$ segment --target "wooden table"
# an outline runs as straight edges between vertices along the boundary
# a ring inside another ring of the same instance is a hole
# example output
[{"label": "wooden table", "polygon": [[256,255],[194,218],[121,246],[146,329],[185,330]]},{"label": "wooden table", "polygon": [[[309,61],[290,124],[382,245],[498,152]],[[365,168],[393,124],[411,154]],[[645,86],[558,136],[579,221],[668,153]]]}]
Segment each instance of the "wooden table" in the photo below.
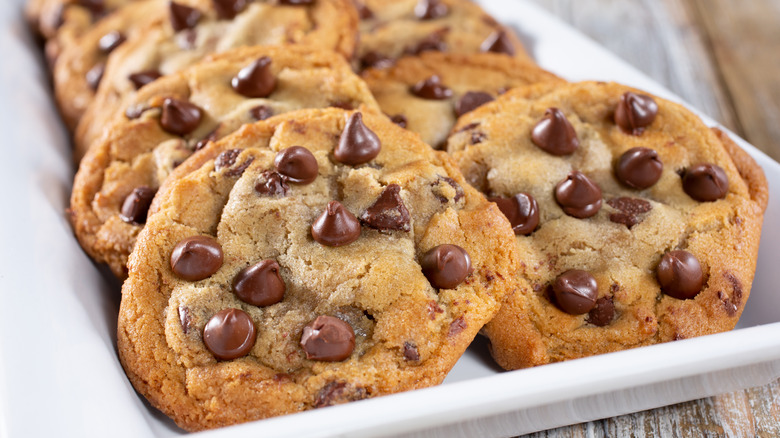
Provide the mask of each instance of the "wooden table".
[{"label": "wooden table", "polygon": [[[692,105],[725,125],[776,160],[780,161],[780,0],[532,0],[572,25],[680,96]],[[780,437],[780,380],[768,385],[657,409],[533,434],[527,437],[605,437],[621,436],[644,437],[669,436],[694,437],[708,436],[759,437]]]}]

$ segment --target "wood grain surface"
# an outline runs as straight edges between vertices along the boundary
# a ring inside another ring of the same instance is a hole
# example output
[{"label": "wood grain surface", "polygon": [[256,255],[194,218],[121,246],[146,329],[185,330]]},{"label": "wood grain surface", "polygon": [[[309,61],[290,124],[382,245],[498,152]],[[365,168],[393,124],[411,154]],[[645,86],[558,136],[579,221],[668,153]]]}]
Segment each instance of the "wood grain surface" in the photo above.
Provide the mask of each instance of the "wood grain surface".
[{"label": "wood grain surface", "polygon": [[[532,0],[587,35],[741,136],[776,160],[780,160],[780,0]],[[780,437],[780,379],[769,385],[628,415],[535,433],[526,437],[678,437]]]}]

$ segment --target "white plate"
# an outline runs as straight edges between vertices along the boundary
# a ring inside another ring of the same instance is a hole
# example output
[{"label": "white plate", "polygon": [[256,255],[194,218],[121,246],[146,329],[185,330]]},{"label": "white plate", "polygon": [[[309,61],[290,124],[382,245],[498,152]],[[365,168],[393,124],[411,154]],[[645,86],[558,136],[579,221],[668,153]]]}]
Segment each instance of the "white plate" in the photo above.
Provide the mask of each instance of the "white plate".
[{"label": "white plate", "polygon": [[[163,437],[183,433],[135,394],[122,370],[115,351],[115,324],[119,298],[116,285],[98,271],[79,248],[64,217],[72,174],[68,141],[52,103],[40,56],[21,17],[22,0],[4,1],[0,3],[0,140],[3,144],[0,190],[2,206],[0,245],[0,437],[62,436]],[[756,280],[739,328],[731,332],[513,372],[499,372],[486,356],[484,344],[476,343],[460,361],[442,386],[242,425],[202,434],[221,437],[296,436],[407,436],[479,437],[512,435],[636,411],[771,382],[780,376],[780,296],[776,293],[780,271],[771,265],[780,258],[780,236],[773,225],[780,220],[780,203],[772,197],[766,216]],[[678,101],[674,95],[535,6],[518,0],[507,8],[507,0],[483,0],[486,8],[522,33],[540,64],[570,80],[595,79],[623,82]],[[780,165],[743,141],[738,141],[765,169],[772,193],[780,193]]]}]

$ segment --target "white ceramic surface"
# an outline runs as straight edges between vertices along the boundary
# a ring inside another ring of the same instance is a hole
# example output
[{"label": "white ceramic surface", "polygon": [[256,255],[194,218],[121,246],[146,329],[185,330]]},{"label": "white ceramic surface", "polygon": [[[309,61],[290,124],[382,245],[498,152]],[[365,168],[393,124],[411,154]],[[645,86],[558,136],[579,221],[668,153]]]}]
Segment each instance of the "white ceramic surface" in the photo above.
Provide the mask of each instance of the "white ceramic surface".
[{"label": "white ceramic surface", "polygon": [[[177,435],[183,433],[136,395],[123,373],[115,351],[115,323],[119,299],[118,286],[92,264],[76,244],[64,215],[73,171],[67,137],[52,103],[42,60],[21,16],[22,0],[4,0],[0,5],[0,130],[4,151],[0,167],[0,197],[2,209],[0,236],[0,437],[96,436],[129,437]],[[780,283],[780,271],[771,265],[780,257],[780,236],[774,225],[780,218],[780,204],[773,195],[766,215],[757,275],[751,297],[738,328],[732,332],[513,372],[501,372],[489,361],[483,341],[475,343],[460,361],[442,386],[203,433],[203,437],[434,436],[505,436],[636,411],[766,383],[780,376],[780,298],[774,286]],[[523,1],[482,0],[489,12],[518,30],[541,65],[570,80],[617,80],[678,101],[666,90],[537,7]],[[740,142],[766,170],[772,194],[780,193],[780,166],[748,144]]]}]

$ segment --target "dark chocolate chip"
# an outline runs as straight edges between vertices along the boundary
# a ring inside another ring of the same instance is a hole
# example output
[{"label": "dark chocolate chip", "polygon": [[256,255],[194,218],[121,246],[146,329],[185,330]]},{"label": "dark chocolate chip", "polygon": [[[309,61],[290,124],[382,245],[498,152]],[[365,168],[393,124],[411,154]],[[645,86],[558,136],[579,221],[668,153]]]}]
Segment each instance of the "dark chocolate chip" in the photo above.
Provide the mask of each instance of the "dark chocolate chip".
[{"label": "dark chocolate chip", "polygon": [[414,9],[415,16],[421,20],[430,20],[442,17],[449,13],[449,7],[439,0],[419,0]]},{"label": "dark chocolate chip", "polygon": [[511,56],[515,56],[515,48],[505,31],[501,30],[497,30],[490,34],[486,40],[481,44],[480,49],[483,52],[487,52],[505,54]]},{"label": "dark chocolate chip", "polygon": [[550,154],[557,156],[563,156],[572,154],[579,146],[579,142],[576,131],[561,110],[554,108],[550,108],[546,110],[544,117],[535,125],[532,131],[531,138],[533,143]]},{"label": "dark chocolate chip", "polygon": [[410,90],[412,94],[413,94],[424,99],[435,100],[443,100],[452,97],[453,93],[451,89],[443,85],[439,76],[437,75],[433,75],[413,85]]},{"label": "dark chocolate chip", "polygon": [[615,174],[617,179],[622,183],[630,187],[637,189],[645,189],[650,187],[656,183],[660,178],[663,170],[663,164],[660,160],[655,150],[643,147],[634,147],[622,154],[615,168]]},{"label": "dark chocolate chip", "polygon": [[396,184],[389,184],[382,192],[376,202],[363,213],[360,218],[363,223],[369,227],[383,231],[393,230],[410,231],[410,215],[400,195],[400,186]]},{"label": "dark chocolate chip", "polygon": [[93,90],[97,90],[102,79],[105,71],[106,66],[104,62],[100,62],[93,66],[86,74],[86,80],[89,86]]},{"label": "dark chocolate chip", "polygon": [[381,142],[374,132],[369,129],[364,123],[362,119],[362,113],[355,111],[349,118],[342,133],[338,144],[333,153],[335,159],[341,163],[353,166],[363,164],[375,158],[379,153],[381,149]]},{"label": "dark chocolate chip", "polygon": [[361,231],[360,224],[353,214],[348,211],[342,204],[337,201],[330,201],[323,212],[313,223],[311,227],[311,234],[315,241],[327,246],[342,246],[347,245],[355,241],[360,237]]},{"label": "dark chocolate chip", "polygon": [[337,101],[330,103],[329,107],[339,108],[342,109],[347,110],[351,110],[355,109],[355,107],[352,103],[348,102],[340,101]]},{"label": "dark chocolate chip", "polygon": [[473,269],[469,255],[464,249],[456,245],[448,244],[442,244],[431,249],[423,255],[420,263],[422,268],[422,272],[434,287],[440,289],[453,289],[463,282]]},{"label": "dark chocolate chip", "polygon": [[276,86],[276,79],[270,67],[272,61],[269,57],[263,56],[240,70],[236,76],[231,81],[232,88],[238,93],[244,96],[252,98],[263,98],[269,96],[274,90]]},{"label": "dark chocolate chip", "polygon": [[509,221],[516,235],[529,235],[535,230],[539,223],[540,217],[538,203],[532,195],[525,193],[519,193],[510,198],[500,197],[491,197],[488,201],[495,202],[500,210]]},{"label": "dark chocolate chip", "polygon": [[154,197],[156,190],[150,188],[145,186],[141,186],[134,189],[125,199],[121,209],[120,217],[124,222],[141,225],[146,222],[148,210]]},{"label": "dark chocolate chip", "polygon": [[228,168],[234,165],[238,157],[242,151],[242,149],[231,149],[221,152],[216,158],[214,163],[215,171],[219,171],[223,169]]},{"label": "dark chocolate chip", "polygon": [[232,19],[245,8],[248,0],[212,0],[215,9],[219,18],[222,19]]},{"label": "dark chocolate chip", "polygon": [[446,183],[455,191],[455,195],[451,200],[456,203],[464,197],[464,193],[463,189],[453,178],[440,176],[430,185],[434,188],[433,193],[436,198],[443,204],[450,202],[450,198],[442,192],[442,182]]},{"label": "dark chocolate chip", "polygon": [[370,8],[367,7],[363,1],[359,0],[354,0],[353,2],[358,12],[360,20],[365,20],[370,19],[374,17],[374,15]]},{"label": "dark chocolate chip", "polygon": [[218,136],[218,131],[220,127],[219,124],[217,127],[203,138],[196,143],[194,147],[194,151],[198,151],[204,148],[209,142],[213,142],[217,140]]},{"label": "dark chocolate chip", "polygon": [[728,271],[727,271],[722,274],[732,285],[732,294],[729,296],[721,291],[718,292],[718,297],[723,302],[725,311],[729,316],[733,317],[738,315],[742,299],[743,293],[742,285],[739,279],[735,275]]},{"label": "dark chocolate chip", "polygon": [[181,136],[187,135],[196,129],[200,123],[202,116],[202,112],[200,108],[189,102],[171,98],[166,98],[163,103],[160,121],[161,127],[166,131],[173,134]]},{"label": "dark chocolate chip", "polygon": [[136,73],[129,75],[128,79],[132,82],[136,90],[137,90],[148,84],[153,82],[161,77],[162,75],[159,71],[155,70],[149,70]]},{"label": "dark chocolate chip", "polygon": [[170,262],[173,272],[179,277],[185,280],[192,281],[198,281],[207,278],[217,272],[223,264],[223,252],[220,244],[214,239],[210,237],[200,235],[191,237],[181,240],[174,248],[171,254]]},{"label": "dark chocolate chip", "polygon": [[250,352],[255,343],[256,337],[256,328],[250,316],[240,309],[230,308],[221,310],[209,320],[204,329],[203,340],[208,350],[219,360],[230,360],[245,356]]},{"label": "dark chocolate chip", "polygon": [[354,332],[351,326],[345,322],[337,318],[329,316],[318,316],[316,319],[304,327],[300,343],[306,355],[307,359],[333,362],[345,360],[352,354],[355,346],[355,339]]},{"label": "dark chocolate chip", "polygon": [[408,123],[408,121],[406,117],[402,114],[398,114],[396,115],[390,116],[390,120],[394,123],[402,128],[406,128]]},{"label": "dark chocolate chip", "polygon": [[76,2],[78,5],[87,9],[93,17],[93,20],[103,16],[106,13],[104,1],[102,0],[77,0]]},{"label": "dark chocolate chip", "polygon": [[455,336],[462,332],[467,327],[467,323],[464,317],[462,315],[457,318],[451,322],[448,332],[448,336],[451,337]]},{"label": "dark chocolate chip", "polygon": [[180,321],[183,331],[185,335],[189,332],[191,324],[191,313],[190,309],[186,306],[180,305],[178,309]]},{"label": "dark chocolate chip", "polygon": [[615,123],[625,132],[632,135],[641,135],[646,127],[653,123],[658,113],[658,106],[652,97],[631,92],[627,92],[622,95],[618,104],[615,110],[614,119]]},{"label": "dark chocolate chip", "polygon": [[272,305],[279,302],[283,299],[286,288],[285,282],[281,277],[279,272],[280,268],[279,264],[273,260],[265,260],[241,270],[234,279],[233,284],[233,291],[241,300],[249,304],[262,307]]},{"label": "dark chocolate chip", "polygon": [[565,312],[574,315],[578,315],[587,313],[595,307],[598,293],[598,286],[596,280],[589,272],[582,270],[568,270],[557,277],[553,284],[553,291],[557,306]]},{"label": "dark chocolate chip", "polygon": [[413,45],[405,48],[404,53],[408,55],[418,55],[427,51],[436,51],[443,52],[447,50],[447,45],[444,39],[444,35],[448,32],[440,30],[432,33],[426,36]]},{"label": "dark chocolate chip", "polygon": [[458,117],[494,100],[494,97],[487,93],[483,92],[467,92],[455,103],[455,112]]},{"label": "dark chocolate chip", "polygon": [[576,218],[582,219],[590,217],[597,214],[602,204],[602,192],[598,185],[592,180],[584,174],[578,171],[572,171],[565,179],[557,184],[555,190],[555,197],[557,202],[566,214]]},{"label": "dark chocolate chip", "polygon": [[487,136],[484,132],[478,131],[477,132],[476,130],[471,132],[470,138],[469,140],[471,145],[475,145],[480,143],[485,140]]},{"label": "dark chocolate chip", "polygon": [[314,0],[279,0],[279,4],[284,5],[298,6],[301,5],[309,5],[314,4]]},{"label": "dark chocolate chip", "polygon": [[319,408],[330,406],[343,403],[365,399],[369,397],[368,391],[363,387],[357,387],[342,381],[334,381],[329,383],[319,390],[315,398],[314,407]]},{"label": "dark chocolate chip", "polygon": [[610,221],[626,225],[629,229],[643,220],[638,216],[652,210],[652,204],[646,200],[642,199],[626,197],[619,197],[608,200],[607,204],[620,211],[618,212],[610,213],[609,217]]},{"label": "dark chocolate chip", "polygon": [[265,105],[258,105],[258,106],[251,108],[249,112],[252,118],[257,121],[265,120],[273,116],[273,109]]},{"label": "dark chocolate chip", "polygon": [[186,29],[190,29],[194,28],[202,16],[202,13],[197,9],[171,1],[170,4],[170,19],[172,28],[176,32]]},{"label": "dark chocolate chip", "polygon": [[406,341],[404,344],[403,349],[403,354],[405,359],[411,361],[418,361],[420,358],[418,349],[415,343]]},{"label": "dark chocolate chip", "polygon": [[375,52],[371,51],[363,55],[360,60],[361,68],[364,69],[373,68],[378,69],[382,69],[391,67],[394,63],[393,59],[385,55]]},{"label": "dark chocolate chip", "polygon": [[683,250],[675,250],[667,253],[663,256],[656,269],[656,277],[661,287],[661,289],[665,294],[678,299],[692,299],[701,291],[704,279],[701,266],[697,258],[692,254]]},{"label": "dark chocolate chip", "polygon": [[293,146],[279,152],[276,156],[274,163],[274,167],[278,173],[286,177],[290,182],[301,184],[309,184],[317,178],[319,169],[318,162],[312,153],[306,148],[299,146]]},{"label": "dark chocolate chip", "polygon": [[258,179],[255,186],[255,190],[262,195],[273,196],[286,196],[289,190],[289,186],[287,183],[287,178],[274,171],[264,171]]},{"label": "dark chocolate chip", "polygon": [[98,46],[99,50],[105,54],[111,53],[115,49],[124,42],[126,41],[126,37],[120,32],[115,30],[109,32],[100,38],[98,42]]},{"label": "dark chocolate chip", "polygon": [[724,170],[720,167],[714,164],[708,163],[694,165],[686,170],[682,180],[683,190],[692,198],[701,202],[711,202],[725,197],[728,192],[729,185],[728,178]]},{"label": "dark chocolate chip", "polygon": [[594,308],[590,310],[586,322],[599,327],[603,327],[610,324],[614,318],[614,304],[612,296],[606,296],[596,300]]}]

